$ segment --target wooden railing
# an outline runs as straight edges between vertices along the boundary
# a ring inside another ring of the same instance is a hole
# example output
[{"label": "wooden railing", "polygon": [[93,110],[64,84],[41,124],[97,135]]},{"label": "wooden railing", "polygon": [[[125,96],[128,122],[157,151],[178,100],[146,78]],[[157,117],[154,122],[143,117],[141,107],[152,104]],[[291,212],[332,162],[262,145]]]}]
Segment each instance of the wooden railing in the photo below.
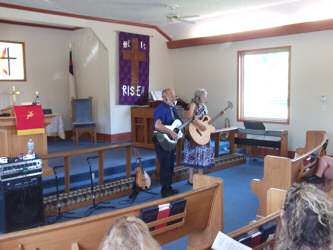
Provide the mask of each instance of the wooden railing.
[{"label": "wooden railing", "polygon": [[[47,160],[60,158],[64,158],[64,170],[65,188],[65,192],[70,192],[70,157],[78,155],[89,154],[94,153],[98,153],[99,158],[98,159],[98,170],[99,184],[104,184],[104,152],[107,151],[121,148],[125,148],[126,154],[125,158],[126,160],[126,178],[129,178],[131,173],[131,153],[132,143],[123,143],[121,144],[111,145],[91,148],[76,150],[69,151],[44,155],[40,155],[43,160]],[[52,170],[46,170],[51,172]]]}]

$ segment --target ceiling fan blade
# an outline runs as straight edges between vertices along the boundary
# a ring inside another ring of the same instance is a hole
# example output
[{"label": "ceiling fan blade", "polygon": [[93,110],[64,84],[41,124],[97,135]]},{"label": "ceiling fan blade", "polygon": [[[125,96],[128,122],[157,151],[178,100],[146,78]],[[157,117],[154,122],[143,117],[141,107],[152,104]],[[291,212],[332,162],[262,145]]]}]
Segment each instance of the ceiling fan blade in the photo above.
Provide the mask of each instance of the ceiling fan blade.
[{"label": "ceiling fan blade", "polygon": [[200,15],[190,15],[188,16],[180,16],[181,19],[187,18],[191,18],[200,17]]},{"label": "ceiling fan blade", "polygon": [[180,18],[179,21],[186,23],[195,24],[195,22],[193,21],[188,20]]}]

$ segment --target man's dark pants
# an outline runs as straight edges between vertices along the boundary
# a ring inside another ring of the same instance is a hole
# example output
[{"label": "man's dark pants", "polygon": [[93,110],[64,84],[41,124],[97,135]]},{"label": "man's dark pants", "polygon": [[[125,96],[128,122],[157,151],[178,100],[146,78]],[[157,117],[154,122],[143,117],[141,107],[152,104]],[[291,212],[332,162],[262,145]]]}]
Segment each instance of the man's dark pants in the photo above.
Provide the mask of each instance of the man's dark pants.
[{"label": "man's dark pants", "polygon": [[158,159],[160,166],[160,182],[162,187],[161,192],[161,194],[165,194],[166,192],[170,191],[172,182],[172,176],[174,168],[174,162],[175,158],[174,154],[174,150],[173,150],[169,152],[164,150],[158,145],[154,143],[155,150],[157,154]]}]

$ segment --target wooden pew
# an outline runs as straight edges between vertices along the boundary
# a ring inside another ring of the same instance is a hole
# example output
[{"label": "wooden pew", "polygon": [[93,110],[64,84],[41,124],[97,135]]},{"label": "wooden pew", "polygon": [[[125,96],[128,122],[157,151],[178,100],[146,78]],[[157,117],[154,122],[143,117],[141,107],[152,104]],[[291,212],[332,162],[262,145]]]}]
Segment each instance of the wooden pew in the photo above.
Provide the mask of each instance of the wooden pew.
[{"label": "wooden pew", "polygon": [[159,220],[159,223],[155,222],[147,223],[148,227],[156,226],[157,224],[169,222],[182,217],[182,221],[159,229],[151,232],[154,238],[162,245],[183,237],[189,234],[188,243],[188,249],[204,249],[211,246],[218,232],[223,230],[223,181],[218,178],[201,175],[195,175],[193,190],[184,193],[158,200],[89,217],[27,230],[0,235],[0,249],[37,249],[41,250],[46,249],[97,249],[106,235],[108,230],[115,220],[123,216],[140,216],[140,211],[145,208],[171,202],[175,200],[183,198],[187,201],[185,212],[183,213]]},{"label": "wooden pew", "polygon": [[[248,233],[254,230],[258,230],[259,227],[272,221],[278,223],[278,222],[280,218],[280,211],[278,211],[265,217],[255,222],[251,223],[247,226],[240,228],[234,231],[227,234],[228,236],[232,238],[236,238],[246,233]],[[268,246],[272,247],[269,249],[273,249],[274,242],[274,238],[271,239],[267,240],[267,241],[262,243],[254,248],[252,249],[257,250],[262,249]]]},{"label": "wooden pew", "polygon": [[[288,190],[293,182],[301,182],[303,176],[312,174],[312,173],[317,165],[319,157],[320,156],[326,153],[324,147],[327,140],[327,135],[326,131],[307,131],[306,138],[306,147],[295,151],[303,154],[294,159],[284,157],[272,156],[269,155],[264,158],[264,176],[261,180],[253,179],[251,183],[251,191],[258,197],[259,203],[259,207],[257,211],[257,218],[261,218],[267,216],[267,193],[268,189],[273,188]],[[309,164],[307,160],[313,153],[317,153],[315,160]]]},{"label": "wooden pew", "polygon": [[[257,221],[253,221],[248,224],[250,225],[245,226],[227,234],[228,236],[232,238],[236,238],[246,233],[251,234],[250,232],[255,230],[259,230],[259,227],[263,225],[272,221],[278,223],[280,219],[280,211],[286,195],[287,191],[286,190],[271,188],[267,191],[267,210],[269,215]],[[260,244],[254,248],[252,249],[258,250],[270,246],[272,250],[274,243],[274,238],[272,238],[268,240],[267,241]]]}]

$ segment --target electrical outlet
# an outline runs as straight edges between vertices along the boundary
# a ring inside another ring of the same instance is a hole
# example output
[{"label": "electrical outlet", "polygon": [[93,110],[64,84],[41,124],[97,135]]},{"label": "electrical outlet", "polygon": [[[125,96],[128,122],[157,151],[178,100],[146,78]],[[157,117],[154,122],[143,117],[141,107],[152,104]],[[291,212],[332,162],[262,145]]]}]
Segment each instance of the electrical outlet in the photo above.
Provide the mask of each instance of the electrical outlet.
[{"label": "electrical outlet", "polygon": [[326,105],[323,104],[322,107],[322,111],[326,111]]}]

